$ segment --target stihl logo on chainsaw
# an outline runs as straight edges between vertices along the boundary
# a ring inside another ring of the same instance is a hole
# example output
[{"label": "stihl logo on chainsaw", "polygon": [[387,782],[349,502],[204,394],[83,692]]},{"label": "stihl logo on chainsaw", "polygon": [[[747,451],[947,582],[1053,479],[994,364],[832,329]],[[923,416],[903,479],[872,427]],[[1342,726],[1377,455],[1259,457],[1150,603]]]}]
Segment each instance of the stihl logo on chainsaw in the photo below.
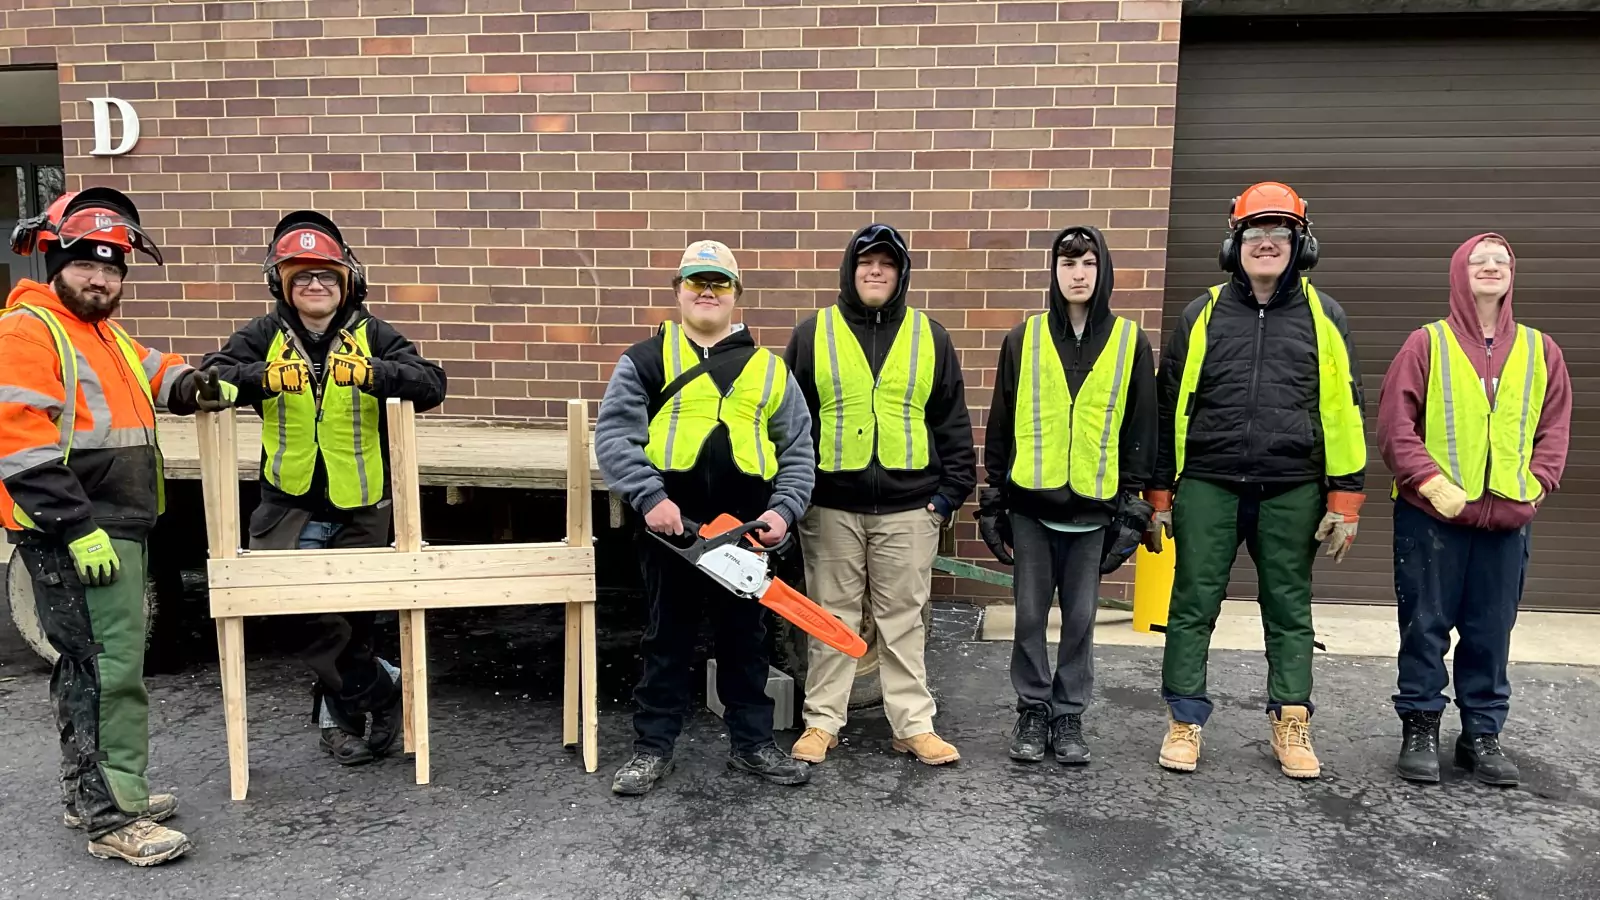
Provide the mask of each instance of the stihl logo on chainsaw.
[{"label": "stihl logo on chainsaw", "polygon": [[765,548],[755,541],[752,534],[768,528],[762,521],[743,523],[730,515],[724,514],[703,527],[685,518],[684,523],[694,542],[686,547],[651,531],[653,536],[736,596],[756,600],[815,638],[853,658],[862,658],[867,648],[863,639],[834,616],[778,578],[770,575],[769,554],[778,548]]}]

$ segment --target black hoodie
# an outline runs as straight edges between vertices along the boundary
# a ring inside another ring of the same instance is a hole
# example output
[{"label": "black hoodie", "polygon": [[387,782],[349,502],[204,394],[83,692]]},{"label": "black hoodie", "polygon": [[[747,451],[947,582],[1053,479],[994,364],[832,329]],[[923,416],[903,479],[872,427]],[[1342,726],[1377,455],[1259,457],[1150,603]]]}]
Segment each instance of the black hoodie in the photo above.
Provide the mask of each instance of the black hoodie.
[{"label": "black hoodie", "polygon": [[[1049,254],[1050,280],[1048,326],[1063,365],[1069,389],[1075,397],[1111,336],[1113,320],[1110,301],[1115,279],[1111,256],[1101,231],[1089,226],[1079,226],[1061,231],[1052,242]],[[1006,509],[1048,521],[1107,525],[1116,509],[1116,501],[1098,501],[1075,494],[1068,486],[1046,491],[1026,490],[1010,482],[1009,474],[1015,458],[1014,413],[1026,322],[1015,327],[1003,341],[997,368],[992,408],[986,423],[985,462],[987,485],[982,503],[986,509]],[[1119,441],[1119,467],[1122,491],[1140,492],[1152,476],[1156,452],[1157,414],[1154,367],[1150,342],[1141,328],[1137,330],[1134,360]],[[1056,249],[1073,230],[1090,238],[1098,264],[1095,290],[1089,304],[1089,316],[1082,335],[1073,334],[1067,312],[1068,303],[1057,280]]]},{"label": "black hoodie", "polygon": [[[959,358],[946,330],[930,317],[936,360],[934,383],[924,414],[929,436],[929,465],[920,471],[886,470],[875,455],[864,470],[832,473],[818,472],[812,503],[822,507],[866,514],[899,513],[935,502],[947,516],[963,505],[976,483],[975,453]],[[910,281],[911,259],[903,238],[890,226],[873,223],[851,236],[840,265],[840,288],[836,304],[866,356],[874,376],[879,373],[907,310],[905,300]],[[872,247],[886,245],[899,261],[898,290],[882,308],[870,309],[861,301],[854,282],[859,254]],[[819,439],[819,402],[814,362],[816,329],[819,316],[815,314],[796,326],[783,357],[797,379],[811,413],[813,443]]]},{"label": "black hoodie", "polygon": [[[392,397],[413,402],[418,413],[440,405],[446,396],[446,375],[441,366],[424,358],[416,346],[387,322],[371,315],[362,303],[347,301],[339,308],[325,333],[315,337],[303,326],[299,314],[286,299],[279,299],[273,312],[252,320],[229,337],[221,349],[205,356],[200,369],[216,369],[222,379],[238,387],[238,404],[252,406],[258,414],[267,395],[262,383],[272,342],[287,326],[310,357],[319,391],[326,372],[325,360],[342,329],[353,329],[365,321],[375,382],[368,393],[383,400]],[[303,496],[288,495],[261,480],[262,502],[308,509],[328,521],[344,522],[348,512],[336,509],[327,498],[326,472],[319,454],[311,486]],[[385,461],[389,460],[386,409],[380,403],[380,433]],[[384,497],[388,498],[388,479],[384,479]]]}]

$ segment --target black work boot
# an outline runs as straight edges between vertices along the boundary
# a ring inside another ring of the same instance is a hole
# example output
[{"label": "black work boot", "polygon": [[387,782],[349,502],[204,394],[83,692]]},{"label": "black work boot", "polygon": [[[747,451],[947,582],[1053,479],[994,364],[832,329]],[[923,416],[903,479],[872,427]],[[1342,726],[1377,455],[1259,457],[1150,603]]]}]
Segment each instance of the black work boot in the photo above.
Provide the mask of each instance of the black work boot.
[{"label": "black work boot", "polygon": [[1520,773],[1517,767],[1502,751],[1497,734],[1484,733],[1472,734],[1464,732],[1457,739],[1455,750],[1455,765],[1473,772],[1480,782],[1491,785],[1509,787],[1519,785]]},{"label": "black work boot", "polygon": [[616,772],[611,789],[613,793],[625,796],[639,796],[648,793],[656,783],[672,771],[673,763],[671,758],[645,752],[637,752]]},{"label": "black work boot", "polygon": [[1024,762],[1038,762],[1043,760],[1048,749],[1049,739],[1049,727],[1045,714],[1032,709],[1021,712],[1014,729],[1009,755],[1011,759]]},{"label": "black work boot", "polygon": [[387,709],[377,711],[371,714],[371,724],[367,739],[367,743],[373,755],[378,758],[387,755],[397,739],[403,732],[403,723],[401,713],[401,704],[396,703]]},{"label": "black work boot", "polygon": [[1402,714],[1403,732],[1403,741],[1396,768],[1399,775],[1405,780],[1422,783],[1436,783],[1440,782],[1439,745],[1439,731],[1441,715],[1438,711],[1412,711]]},{"label": "black work boot", "polygon": [[755,751],[743,754],[731,753],[728,763],[729,768],[756,775],[772,783],[784,785],[798,785],[807,783],[811,776],[810,764],[792,758],[778,749],[772,744],[768,744]]},{"label": "black work boot", "polygon": [[372,751],[365,740],[349,733],[338,727],[321,729],[320,746],[334,757],[339,764],[345,766],[354,766],[370,762],[374,757]]},{"label": "black work boot", "polygon": [[1066,765],[1087,765],[1090,760],[1090,750],[1083,736],[1081,714],[1067,714],[1052,724],[1051,736],[1056,762]]}]

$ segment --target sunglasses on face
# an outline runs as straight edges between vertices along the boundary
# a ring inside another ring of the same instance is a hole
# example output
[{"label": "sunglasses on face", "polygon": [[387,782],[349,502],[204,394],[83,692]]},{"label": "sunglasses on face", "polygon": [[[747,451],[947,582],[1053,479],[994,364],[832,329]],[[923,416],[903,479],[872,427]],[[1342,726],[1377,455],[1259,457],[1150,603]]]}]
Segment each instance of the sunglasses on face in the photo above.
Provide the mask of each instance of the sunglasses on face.
[{"label": "sunglasses on face", "polygon": [[336,273],[324,271],[317,272],[304,272],[296,274],[291,281],[292,286],[302,288],[310,286],[313,280],[325,288],[331,289],[337,287],[340,283],[339,277]]},{"label": "sunglasses on face", "polygon": [[1499,266],[1508,266],[1511,262],[1509,255],[1501,253],[1491,253],[1487,254],[1478,254],[1470,256],[1468,260],[1469,265],[1476,266],[1494,265]]},{"label": "sunglasses on face", "polygon": [[719,279],[711,279],[698,276],[690,276],[683,279],[682,284],[695,294],[699,294],[709,291],[716,297],[724,297],[735,293],[735,285],[730,281]]},{"label": "sunglasses on face", "polygon": [[1278,226],[1270,228],[1254,227],[1245,229],[1242,234],[1242,241],[1247,246],[1260,245],[1263,241],[1270,240],[1276,244],[1287,244],[1293,235],[1293,229],[1286,226]]}]

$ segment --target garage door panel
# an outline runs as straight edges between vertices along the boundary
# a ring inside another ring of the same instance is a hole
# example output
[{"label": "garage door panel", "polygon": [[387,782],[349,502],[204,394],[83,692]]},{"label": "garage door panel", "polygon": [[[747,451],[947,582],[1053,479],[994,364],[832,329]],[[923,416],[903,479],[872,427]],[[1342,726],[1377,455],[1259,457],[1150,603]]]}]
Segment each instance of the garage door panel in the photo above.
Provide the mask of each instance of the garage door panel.
[{"label": "garage door panel", "polygon": [[[1518,249],[1517,318],[1554,334],[1567,359],[1577,405],[1567,472],[1536,523],[1525,608],[1600,609],[1600,554],[1593,546],[1600,510],[1600,28],[1591,22],[1496,21],[1494,35],[1436,18],[1384,19],[1383,40],[1374,40],[1371,16],[1361,23],[1303,28],[1286,19],[1216,24],[1186,21],[1180,66],[1165,295],[1168,325],[1188,302],[1225,277],[1215,264],[1229,200],[1258,180],[1287,180],[1307,198],[1326,261],[1312,273],[1317,284],[1340,301],[1349,316],[1366,386],[1370,460],[1367,503],[1358,544],[1342,565],[1318,559],[1315,586],[1317,600],[1393,603],[1391,498],[1372,434],[1382,374],[1409,333],[1447,312],[1449,258],[1461,241],[1482,230],[1503,232]],[[1253,569],[1242,550],[1230,594],[1255,596]],[[1264,77],[1279,62],[1289,74]]]}]

